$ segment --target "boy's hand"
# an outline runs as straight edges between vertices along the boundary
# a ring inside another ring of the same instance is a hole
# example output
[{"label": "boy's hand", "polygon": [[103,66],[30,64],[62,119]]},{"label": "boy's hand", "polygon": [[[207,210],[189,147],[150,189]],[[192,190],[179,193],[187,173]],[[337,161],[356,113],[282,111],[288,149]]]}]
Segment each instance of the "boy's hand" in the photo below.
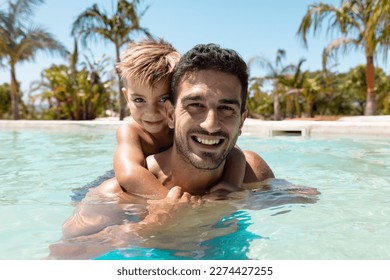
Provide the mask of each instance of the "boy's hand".
[{"label": "boy's hand", "polygon": [[162,225],[166,224],[168,220],[185,216],[188,211],[197,206],[201,204],[201,199],[197,196],[193,196],[186,192],[182,192],[181,188],[176,186],[171,189],[168,194],[164,199],[158,200],[148,200],[148,209],[149,213],[143,222],[148,224],[155,225]]}]

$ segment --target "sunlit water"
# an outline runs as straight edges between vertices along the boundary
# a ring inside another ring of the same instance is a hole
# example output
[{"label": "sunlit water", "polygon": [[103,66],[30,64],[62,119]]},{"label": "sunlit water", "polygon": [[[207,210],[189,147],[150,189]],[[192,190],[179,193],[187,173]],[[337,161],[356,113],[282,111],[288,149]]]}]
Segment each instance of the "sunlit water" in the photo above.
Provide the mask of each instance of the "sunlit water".
[{"label": "sunlit water", "polygon": [[[212,224],[203,223],[201,211],[193,226],[176,231],[176,236],[162,236],[161,247],[145,248],[138,246],[110,252],[100,257],[104,259],[188,259],[390,259],[390,140],[378,139],[319,138],[283,137],[263,138],[242,136],[238,143],[241,148],[256,151],[268,162],[277,177],[299,186],[316,188],[322,193],[313,201],[290,194],[281,194],[277,192],[263,192],[253,193],[244,201],[232,201],[236,210],[228,212]],[[82,127],[78,129],[50,129],[0,130],[0,259],[42,259],[48,255],[48,246],[60,238],[62,222],[75,210],[71,197],[76,189],[92,181],[112,168],[112,158],[115,147],[115,129],[105,129]]]}]

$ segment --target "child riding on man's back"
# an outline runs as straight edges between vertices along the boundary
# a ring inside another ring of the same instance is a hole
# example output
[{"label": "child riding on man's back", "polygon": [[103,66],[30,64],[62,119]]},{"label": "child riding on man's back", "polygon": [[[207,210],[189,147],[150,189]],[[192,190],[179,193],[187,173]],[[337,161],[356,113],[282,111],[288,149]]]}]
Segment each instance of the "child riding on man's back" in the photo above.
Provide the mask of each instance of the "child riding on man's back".
[{"label": "child riding on man's back", "polygon": [[[165,197],[169,190],[160,183],[156,178],[146,167],[146,157],[152,154],[158,153],[170,147],[173,141],[173,131],[168,125],[168,119],[164,102],[169,102],[171,93],[170,85],[175,66],[181,55],[168,43],[162,40],[147,39],[139,42],[130,44],[121,61],[117,66],[124,84],[122,91],[128,103],[131,113],[132,121],[121,126],[117,131],[117,147],[114,158],[114,169],[117,182],[127,193],[149,199],[161,199]],[[240,163],[245,160],[245,156],[236,146],[227,157],[226,170],[221,181],[210,189],[230,191],[239,189],[243,180],[245,169],[239,170],[234,166],[246,166]]]}]

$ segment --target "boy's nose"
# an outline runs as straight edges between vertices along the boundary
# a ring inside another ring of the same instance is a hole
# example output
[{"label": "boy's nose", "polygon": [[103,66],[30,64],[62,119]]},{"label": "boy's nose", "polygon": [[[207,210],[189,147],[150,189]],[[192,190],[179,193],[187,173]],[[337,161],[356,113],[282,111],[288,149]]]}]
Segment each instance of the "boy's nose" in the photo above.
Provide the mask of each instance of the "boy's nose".
[{"label": "boy's nose", "polygon": [[149,104],[149,106],[147,108],[147,112],[151,114],[155,114],[159,112],[159,109],[157,105],[155,104]]},{"label": "boy's nose", "polygon": [[215,111],[216,110],[209,110],[205,118],[201,123],[200,126],[204,129],[210,133],[212,133],[217,131],[220,129],[220,125],[217,114]]}]

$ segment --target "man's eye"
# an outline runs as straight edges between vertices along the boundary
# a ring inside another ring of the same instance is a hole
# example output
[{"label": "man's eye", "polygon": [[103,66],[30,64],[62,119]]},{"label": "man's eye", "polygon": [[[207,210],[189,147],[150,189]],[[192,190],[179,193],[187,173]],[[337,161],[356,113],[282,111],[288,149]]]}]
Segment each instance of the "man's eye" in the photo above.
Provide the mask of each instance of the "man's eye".
[{"label": "man's eye", "polygon": [[235,108],[228,106],[222,106],[220,107],[219,108],[220,112],[225,116],[228,117],[237,115],[237,112]]},{"label": "man's eye", "polygon": [[231,107],[227,106],[221,106],[220,109],[226,111],[233,111],[235,110]]},{"label": "man's eye", "polygon": [[228,106],[221,106],[219,109],[223,112],[227,114],[234,114],[235,111],[237,111],[233,108]]},{"label": "man's eye", "polygon": [[198,108],[202,108],[204,106],[200,103],[192,103],[187,105],[190,107]]}]

